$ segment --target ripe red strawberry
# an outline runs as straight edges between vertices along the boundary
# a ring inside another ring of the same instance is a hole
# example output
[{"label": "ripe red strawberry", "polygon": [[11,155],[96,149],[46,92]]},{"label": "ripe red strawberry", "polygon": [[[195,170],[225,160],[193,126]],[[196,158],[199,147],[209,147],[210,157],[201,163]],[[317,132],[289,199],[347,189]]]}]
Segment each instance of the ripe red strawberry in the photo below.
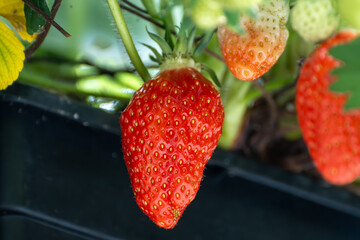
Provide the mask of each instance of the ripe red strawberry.
[{"label": "ripe red strawberry", "polygon": [[320,45],[307,60],[303,66],[298,80],[296,98],[296,104],[299,123],[302,130],[303,136],[309,148],[310,153],[317,167],[325,179],[334,184],[346,184],[351,182],[360,175],[360,110],[353,110],[346,113],[343,108],[347,99],[346,95],[329,91],[329,86],[336,80],[336,76],[329,74],[332,70],[340,66],[341,62],[329,55],[328,51],[334,46],[346,43],[353,39],[358,35],[349,31],[339,33],[332,38]]},{"label": "ripe red strawberry", "polygon": [[268,71],[277,61],[283,52],[285,48],[288,35],[288,31],[285,25],[288,17],[289,9],[288,4],[283,0],[273,0],[259,6],[256,20],[247,16],[241,17],[241,23],[246,33],[242,35],[233,31],[228,26],[223,25],[218,28],[218,34],[219,44],[224,58],[230,70],[237,79],[244,80],[254,80],[260,77]]},{"label": "ripe red strawberry", "polygon": [[195,197],[200,185],[205,165],[211,157],[221,135],[224,112],[219,93],[212,84],[203,75],[193,68],[185,67],[163,70],[153,79],[145,83],[134,95],[128,106],[122,114],[120,120],[122,132],[122,143],[124,156],[136,201],[144,213],[159,226],[165,228],[173,228],[176,224],[186,207]]}]

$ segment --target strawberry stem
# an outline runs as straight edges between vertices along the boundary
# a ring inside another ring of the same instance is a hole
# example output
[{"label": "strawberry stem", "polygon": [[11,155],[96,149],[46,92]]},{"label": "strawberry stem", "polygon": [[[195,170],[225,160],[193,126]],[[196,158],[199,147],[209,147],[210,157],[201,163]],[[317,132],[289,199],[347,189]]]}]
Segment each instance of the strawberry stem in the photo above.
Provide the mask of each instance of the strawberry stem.
[{"label": "strawberry stem", "polygon": [[275,127],[278,121],[278,112],[276,103],[274,99],[270,94],[258,81],[258,80],[252,81],[252,83],[262,92],[263,96],[269,105],[270,109],[270,115],[269,124],[271,127]]},{"label": "strawberry stem", "polygon": [[127,52],[130,58],[132,63],[143,80],[146,81],[150,79],[151,78],[149,73],[142,61],[136,49],[129,31],[124,18],[120,7],[117,1],[118,0],[107,0],[110,10],[115,21],[116,25],[121,37]]},{"label": "strawberry stem", "polygon": [[154,3],[153,0],[141,0],[142,3],[145,8],[150,16],[153,18],[157,18],[159,17]]}]

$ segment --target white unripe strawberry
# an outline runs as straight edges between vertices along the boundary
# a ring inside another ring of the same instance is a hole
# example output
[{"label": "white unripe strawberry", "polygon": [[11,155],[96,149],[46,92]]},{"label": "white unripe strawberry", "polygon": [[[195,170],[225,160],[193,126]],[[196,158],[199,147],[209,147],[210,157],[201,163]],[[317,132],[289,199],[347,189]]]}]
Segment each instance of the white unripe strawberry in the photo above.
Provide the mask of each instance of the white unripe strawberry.
[{"label": "white unripe strawberry", "polygon": [[262,2],[264,0],[217,0],[224,8],[229,9],[233,9],[231,10],[238,9],[245,9],[256,6]]},{"label": "white unripe strawberry", "polygon": [[221,4],[216,0],[198,0],[191,10],[191,16],[196,25],[200,28],[205,29],[210,29],[215,28],[220,24],[226,22],[226,18],[224,15]]},{"label": "white unripe strawberry", "polygon": [[338,28],[340,19],[337,12],[332,0],[298,0],[296,4],[293,8],[291,12],[291,24],[294,30],[296,30],[303,39],[310,42],[316,42],[324,40],[331,36],[336,30]]}]

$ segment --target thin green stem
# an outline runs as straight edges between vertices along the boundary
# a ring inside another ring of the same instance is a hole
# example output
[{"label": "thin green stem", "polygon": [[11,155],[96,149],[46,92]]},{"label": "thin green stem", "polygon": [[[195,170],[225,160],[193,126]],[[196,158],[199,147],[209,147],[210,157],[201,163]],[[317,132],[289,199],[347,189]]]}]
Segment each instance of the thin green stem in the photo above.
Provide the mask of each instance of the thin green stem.
[{"label": "thin green stem", "polygon": [[150,79],[151,78],[149,73],[142,61],[136,49],[129,31],[124,18],[120,7],[117,1],[118,0],[107,0],[110,10],[114,19],[119,32],[131,61],[139,74],[144,81],[146,81]]},{"label": "thin green stem", "polygon": [[154,18],[158,18],[158,14],[156,10],[155,4],[154,4],[153,0],[141,0],[142,3],[150,16]]},{"label": "thin green stem", "polygon": [[225,88],[227,84],[230,79],[229,75],[230,71],[228,70],[227,66],[225,66],[221,77],[220,80],[220,82]]},{"label": "thin green stem", "polygon": [[172,29],[174,28],[174,24],[173,19],[172,12],[173,11],[169,10],[168,5],[169,4],[167,0],[161,0],[161,1],[160,5],[162,10],[161,9],[160,14],[161,20],[163,21],[164,27],[167,23],[167,27],[170,29]]},{"label": "thin green stem", "polygon": [[145,15],[139,11],[137,11],[131,8],[121,4],[120,7],[124,10],[129,12],[147,21],[153,24],[158,27],[163,28],[165,28],[165,26],[153,19],[153,18],[146,15]]},{"label": "thin green stem", "polygon": [[[145,14],[147,14],[149,13],[145,10],[139,7],[135,4],[130,2],[131,1],[126,0],[122,0],[123,3],[124,3],[135,10]],[[119,4],[122,6],[124,4]]]},{"label": "thin green stem", "polygon": [[270,111],[270,118],[269,123],[271,127],[275,127],[278,121],[278,112],[276,103],[274,99],[268,91],[256,80],[251,82],[253,83],[254,87],[255,86],[262,92],[263,96],[269,105]]}]

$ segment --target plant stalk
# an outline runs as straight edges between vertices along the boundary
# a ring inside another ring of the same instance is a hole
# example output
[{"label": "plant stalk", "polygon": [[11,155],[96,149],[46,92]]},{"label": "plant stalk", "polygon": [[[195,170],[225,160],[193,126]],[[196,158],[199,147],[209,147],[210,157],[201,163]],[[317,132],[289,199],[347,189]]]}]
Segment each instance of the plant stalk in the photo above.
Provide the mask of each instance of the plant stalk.
[{"label": "plant stalk", "polygon": [[278,112],[276,103],[274,99],[266,89],[256,80],[251,82],[253,83],[254,87],[255,86],[262,92],[263,96],[269,105],[270,109],[270,116],[269,125],[274,128],[278,121]]},{"label": "plant stalk", "polygon": [[107,0],[110,10],[115,21],[116,25],[121,37],[127,52],[131,60],[131,61],[139,74],[144,81],[151,79],[150,75],[142,61],[136,49],[129,31],[122,13],[120,6],[117,1],[118,0]]}]

